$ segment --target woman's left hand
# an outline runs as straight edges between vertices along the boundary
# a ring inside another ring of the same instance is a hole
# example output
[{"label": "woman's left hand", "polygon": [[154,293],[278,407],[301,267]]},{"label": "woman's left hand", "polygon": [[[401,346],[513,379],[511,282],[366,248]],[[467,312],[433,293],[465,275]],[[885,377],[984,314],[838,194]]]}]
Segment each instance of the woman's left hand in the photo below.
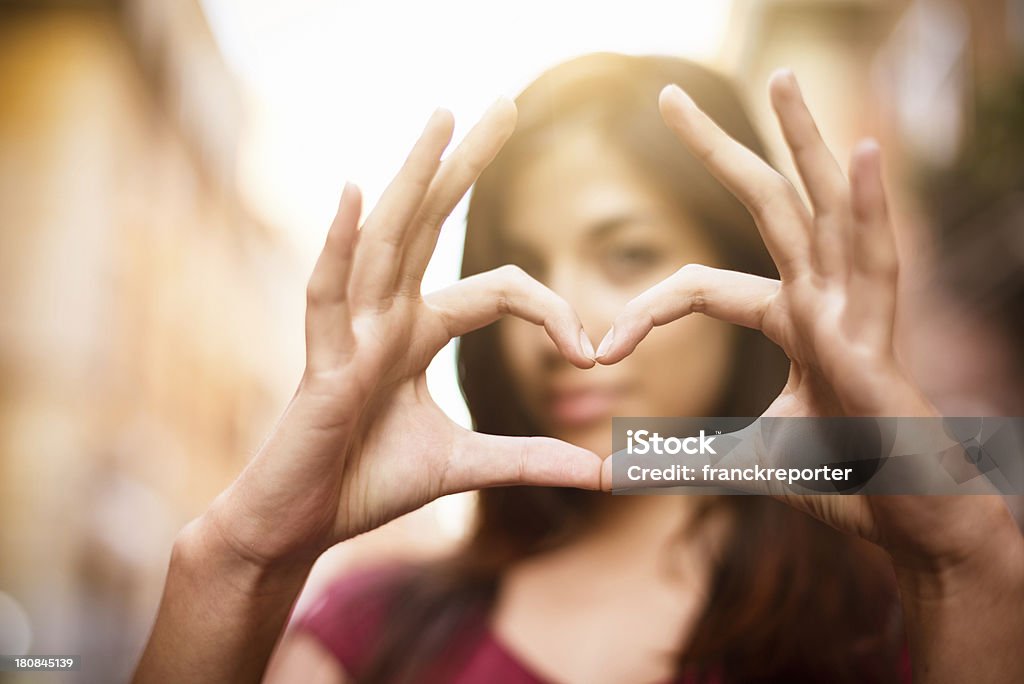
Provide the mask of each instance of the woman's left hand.
[{"label": "woman's left hand", "polygon": [[[748,149],[728,136],[677,86],[668,86],[661,94],[660,106],[666,123],[717,178],[747,206],[781,275],[777,280],[690,264],[633,300],[619,316],[598,350],[598,362],[611,365],[628,355],[652,328],[695,312],[760,330],[785,351],[791,362],[788,382],[764,416],[935,416],[936,411],[915,386],[895,356],[893,338],[899,262],[882,182],[879,148],[873,141],[864,141],[854,150],[848,182],[822,139],[791,72],[779,72],[770,83],[771,100],[811,203],[807,208],[790,182]],[[874,541],[889,552],[898,568],[944,571],[990,557],[993,539],[1021,538],[1003,502],[998,496],[931,497],[927,496],[780,496],[784,501],[838,529]],[[979,534],[979,530],[1008,530],[1007,535]]]}]

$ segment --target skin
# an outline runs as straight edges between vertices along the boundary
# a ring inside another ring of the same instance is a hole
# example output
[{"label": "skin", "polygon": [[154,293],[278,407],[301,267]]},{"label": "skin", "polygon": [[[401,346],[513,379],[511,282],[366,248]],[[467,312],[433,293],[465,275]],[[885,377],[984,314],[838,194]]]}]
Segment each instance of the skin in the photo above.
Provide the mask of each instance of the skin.
[{"label": "skin", "polygon": [[[578,313],[586,331],[597,339],[607,331],[623,307],[639,294],[670,275],[682,264],[692,262],[716,265],[717,257],[700,229],[663,196],[611,144],[589,129],[577,129],[526,165],[508,190],[506,232],[509,259],[568,300]],[[732,352],[733,328],[708,317],[694,317],[655,331],[621,363],[584,370],[570,365],[535,327],[513,319],[500,322],[500,341],[519,395],[543,433],[606,454],[611,448],[611,417],[618,415],[649,416],[704,415],[713,410],[724,388]]]},{"label": "skin", "polygon": [[[721,527],[705,528],[682,548],[677,539],[695,501],[686,497],[609,497],[585,537],[517,564],[505,572],[490,622],[493,633],[520,661],[552,681],[601,683],[670,681],[675,665],[674,655],[699,616],[710,575],[708,546],[721,537]],[[527,163],[509,187],[504,239],[509,259],[568,300],[578,313],[588,334],[603,334],[630,300],[670,275],[684,262],[716,263],[717,256],[699,226],[657,191],[626,157],[596,131],[580,127]],[[657,330],[620,363],[583,370],[568,364],[536,328],[512,319],[500,321],[500,342],[520,398],[542,432],[602,454],[610,450],[612,416],[709,415],[715,411],[732,363],[733,328],[709,317],[696,317]],[[614,650],[593,647],[614,642]]]},{"label": "skin", "polygon": [[[684,497],[609,497],[589,533],[571,544],[516,565],[504,574],[490,626],[497,639],[533,670],[556,682],[668,681],[675,664],[672,656],[699,615],[710,569],[708,564],[711,529],[682,549],[674,543],[694,501]],[[508,260],[567,299],[589,334],[602,334],[629,300],[673,273],[681,262],[715,263],[717,257],[698,226],[656,191],[625,157],[594,132],[582,127],[536,157],[509,187],[505,237]],[[612,415],[707,415],[715,409],[731,362],[733,327],[706,317],[695,317],[678,325],[662,327],[622,363],[582,370],[566,360],[542,329],[518,318],[500,320],[500,341],[518,392],[542,433],[600,453],[609,451]],[[334,682],[340,677],[335,658],[308,634],[289,635],[272,662],[267,682],[289,682],[315,671],[330,671]],[[595,652],[591,644],[615,641],[617,648]]]},{"label": "skin", "polygon": [[[524,482],[590,488],[607,487],[609,460],[555,439],[479,436],[452,425],[429,399],[422,376],[427,363],[448,339],[510,313],[544,325],[566,359],[583,369],[593,365],[579,319],[566,302],[517,269],[500,269],[423,298],[418,285],[443,219],[508,136],[515,112],[506,101],[492,110],[444,165],[438,161],[453,128],[449,114],[435,114],[399,175],[358,232],[358,193],[347,188],[310,283],[307,313],[307,367],[295,396],[266,444],[233,484],[176,541],[157,621],[135,676],[135,681],[258,681],[313,562],[324,549],[450,491]],[[782,276],[778,281],[689,265],[627,303],[598,349],[598,362],[608,366],[624,359],[653,328],[695,312],[761,330],[793,360],[789,382],[769,412],[773,415],[930,415],[934,411],[908,379],[891,348],[898,263],[881,180],[878,146],[868,143],[856,149],[847,182],[822,141],[791,74],[782,73],[771,80],[772,101],[813,205],[806,208],[788,182],[720,130],[679,88],[668,87],[660,102],[666,123],[749,208]],[[1024,629],[1024,540],[998,497],[892,497],[786,497],[784,501],[842,530],[873,541],[890,555],[899,581],[915,679],[923,682],[1024,681],[1019,646]]]}]

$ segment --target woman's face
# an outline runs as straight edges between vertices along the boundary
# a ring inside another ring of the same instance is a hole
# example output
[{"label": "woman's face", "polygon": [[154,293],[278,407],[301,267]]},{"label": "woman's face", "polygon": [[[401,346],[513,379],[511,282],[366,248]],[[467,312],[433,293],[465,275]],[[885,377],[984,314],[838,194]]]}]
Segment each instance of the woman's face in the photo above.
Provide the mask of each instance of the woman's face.
[{"label": "woman's face", "polygon": [[[583,130],[563,137],[531,159],[508,189],[505,243],[510,247],[505,256],[567,300],[574,307],[595,347],[628,301],[689,262],[716,265],[716,256],[700,228],[657,192],[625,156],[594,133]],[[614,365],[581,370],[563,360],[541,327],[516,319],[505,319],[499,324],[502,350],[527,411],[545,433],[606,455],[611,449],[611,417],[616,416],[702,416],[714,411],[727,379],[733,336],[727,325],[703,316],[691,316],[654,330],[629,357]]]}]

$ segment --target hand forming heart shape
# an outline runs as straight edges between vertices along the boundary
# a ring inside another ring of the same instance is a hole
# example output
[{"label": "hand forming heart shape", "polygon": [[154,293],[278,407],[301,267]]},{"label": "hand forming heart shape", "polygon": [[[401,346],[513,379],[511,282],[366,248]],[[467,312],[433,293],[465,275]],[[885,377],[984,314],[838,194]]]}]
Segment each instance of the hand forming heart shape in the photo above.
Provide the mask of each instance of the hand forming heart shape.
[{"label": "hand forming heart shape", "polygon": [[[892,338],[898,260],[882,185],[878,147],[869,141],[856,148],[847,182],[822,140],[791,73],[772,77],[771,99],[813,207],[805,207],[790,183],[720,129],[678,87],[666,87],[659,99],[664,120],[717,178],[748,207],[781,275],[779,281],[690,264],[628,303],[595,353],[570,305],[517,268],[502,266],[425,297],[420,294],[422,276],[444,220],[513,131],[517,110],[505,99],[495,104],[446,161],[439,160],[453,133],[450,113],[435,112],[408,159],[360,230],[360,193],[348,185],[308,286],[306,371],[285,413],[264,446],[230,487],[178,535],[163,602],[136,681],[258,679],[315,559],[327,548],[445,494],[495,485],[530,484],[598,489],[609,487],[611,460],[552,438],[485,435],[465,430],[449,420],[428,395],[424,374],[429,361],[449,340],[510,314],[544,326],[565,359],[580,368],[619,362],[655,327],[695,312],[764,331],[792,360],[788,382],[765,415],[930,415],[935,412],[907,378],[894,354]],[[1006,596],[1022,596],[1018,570],[1024,557],[1020,533],[1000,497],[798,496],[779,494],[777,498],[838,528],[878,543],[890,553],[900,584],[913,657],[926,671],[958,673],[961,653],[992,653],[990,673],[1005,675],[1017,654],[1020,613]],[[999,618],[982,624],[965,622],[965,616],[1001,611]],[[178,657],[182,643],[189,643],[189,658]]]},{"label": "hand forming heart shape", "polygon": [[[813,207],[808,209],[787,180],[721,130],[675,85],[660,94],[663,119],[716,177],[748,207],[782,277],[777,280],[690,264],[629,302],[595,353],[569,303],[516,267],[508,266],[468,278],[438,293],[421,296],[421,280],[442,223],[511,134],[517,113],[511,101],[498,100],[445,162],[439,160],[452,135],[452,117],[442,109],[435,113],[398,174],[359,230],[360,195],[348,185],[308,286],[306,369],[298,390],[274,433],[238,479],[206,516],[240,554],[259,564],[317,557],[326,547],[377,526],[444,494],[499,485],[524,484],[609,489],[611,460],[553,438],[485,435],[456,426],[435,404],[426,389],[425,368],[447,341],[509,314],[543,326],[564,357],[579,368],[616,363],[628,355],[652,328],[695,312],[764,331],[792,360],[788,382],[765,415],[931,415],[935,412],[907,378],[895,356],[892,339],[898,260],[882,184],[878,146],[868,140],[854,152],[848,183],[821,138],[791,73],[781,72],[771,80],[771,99]],[[789,503],[839,528],[886,545],[908,542],[929,558],[951,554],[962,541],[939,535],[936,516],[964,515],[965,506],[951,505],[941,511],[894,496],[882,504],[869,497],[782,497]]]}]

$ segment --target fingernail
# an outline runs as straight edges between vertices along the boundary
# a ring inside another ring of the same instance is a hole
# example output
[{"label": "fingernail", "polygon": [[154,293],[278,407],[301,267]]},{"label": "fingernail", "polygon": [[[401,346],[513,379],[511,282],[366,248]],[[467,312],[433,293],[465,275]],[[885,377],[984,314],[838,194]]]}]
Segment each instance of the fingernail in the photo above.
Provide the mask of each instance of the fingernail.
[{"label": "fingernail", "polygon": [[681,98],[685,104],[695,106],[695,104],[690,96],[679,86],[673,83],[668,85],[663,89],[662,94],[666,94],[670,93],[677,97]]},{"label": "fingernail", "polygon": [[798,95],[803,99],[802,91],[800,87],[799,83],[792,69],[788,68],[784,70],[784,76],[796,93]]},{"label": "fingernail", "polygon": [[447,108],[441,107],[437,107],[432,113],[425,128],[428,128],[442,119],[452,119],[453,117],[452,113]]},{"label": "fingernail", "polygon": [[346,181],[340,194],[338,204],[337,210],[341,212],[341,209],[349,199],[350,195],[358,189],[352,181]]},{"label": "fingernail", "polygon": [[495,116],[500,113],[510,118],[513,126],[518,117],[518,111],[516,106],[514,100],[504,96],[499,96],[488,108],[483,117],[491,116]]},{"label": "fingernail", "polygon": [[799,86],[792,69],[785,67],[774,69],[769,79],[768,83],[770,90],[781,86],[780,90],[775,90],[772,97],[780,95],[784,97],[795,95],[802,97]]},{"label": "fingernail", "polygon": [[795,83],[796,79],[793,70],[789,67],[784,67],[777,70],[776,74],[780,77]]},{"label": "fingernail", "polygon": [[880,145],[876,139],[869,137],[863,139],[857,144],[855,149],[858,153],[865,154],[878,153],[880,150]]},{"label": "fingernail", "polygon": [[581,327],[580,334],[580,344],[585,356],[590,359],[595,359],[595,352],[591,341],[585,332]]},{"label": "fingernail", "polygon": [[596,357],[599,358],[605,355],[610,349],[614,340],[614,326],[612,326],[601,341],[596,352]]},{"label": "fingernail", "polygon": [[855,146],[851,154],[851,174],[856,167],[860,173],[865,169],[879,165],[881,156],[880,147],[877,141],[872,138],[861,139]]}]

